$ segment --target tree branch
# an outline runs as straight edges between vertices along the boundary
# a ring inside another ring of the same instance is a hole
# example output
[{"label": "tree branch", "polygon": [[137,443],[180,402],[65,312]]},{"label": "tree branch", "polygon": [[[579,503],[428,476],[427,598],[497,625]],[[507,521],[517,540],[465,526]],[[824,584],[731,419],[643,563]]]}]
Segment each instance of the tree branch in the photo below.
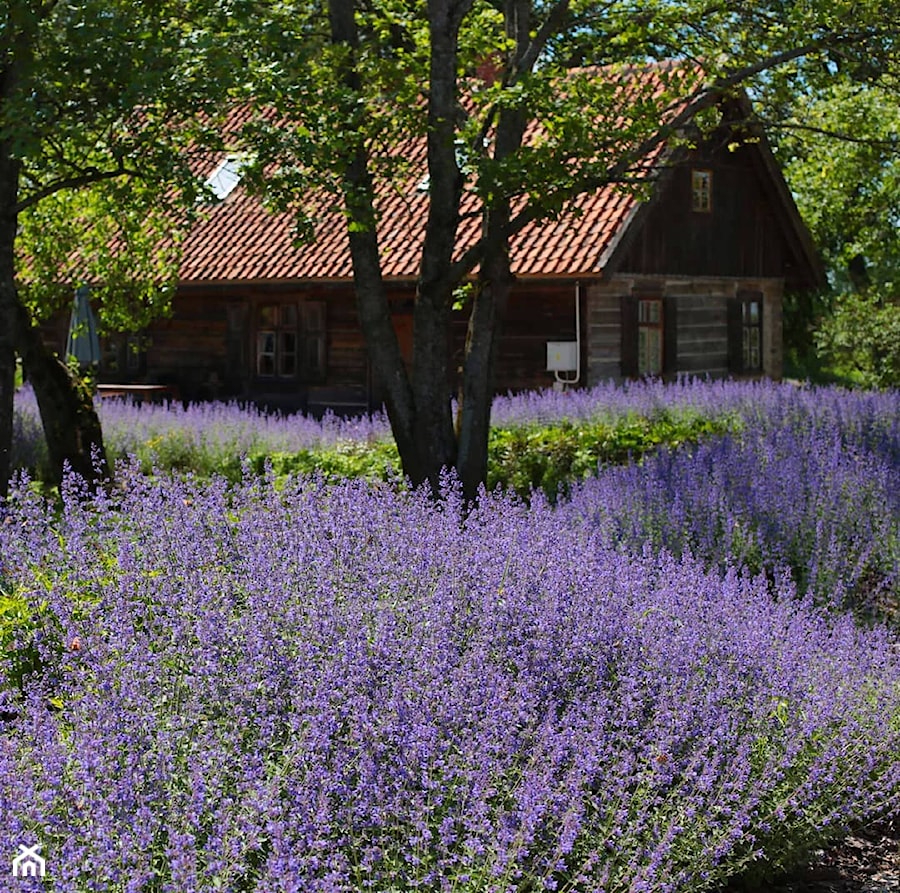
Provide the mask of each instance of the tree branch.
[{"label": "tree branch", "polygon": [[849,133],[797,122],[770,120],[756,115],[751,122],[758,124],[768,131],[775,130],[784,130],[804,132],[823,136],[843,142],[900,151],[900,135],[894,135],[884,138],[879,138],[856,136]]},{"label": "tree branch", "polygon": [[569,0],[558,0],[550,10],[543,23],[519,60],[510,82],[514,83],[520,74],[530,72],[545,48],[548,41],[562,25],[569,12]]},{"label": "tree branch", "polygon": [[768,56],[749,64],[744,65],[715,80],[709,89],[722,93],[745,82],[754,76],[781,66],[789,62],[825,48],[829,45],[829,39],[834,39],[835,35],[830,31],[829,35],[803,45]]},{"label": "tree branch", "polygon": [[[526,73],[530,72],[556,30],[561,26],[570,10],[569,0],[557,0],[538,31],[512,70],[505,73],[502,85],[504,89],[511,87]],[[474,154],[480,154],[490,132],[496,122],[498,110],[495,103],[489,108],[476,138],[475,144],[470,147]]]},{"label": "tree branch", "polygon": [[[624,154],[622,158],[600,175],[586,178],[567,194],[568,200],[621,181],[634,167],[685,126],[701,111],[716,103],[722,95],[739,86],[754,76],[815,52],[828,45],[829,35],[807,43],[766,57],[735,69],[696,89],[687,97],[672,105],[669,110],[681,108],[676,114],[652,136],[644,140],[633,150]],[[447,278],[458,282],[471,273],[481,260],[485,246],[483,237],[466,249],[453,265]],[[530,224],[548,215],[548,209],[532,204],[522,209],[510,222],[507,232],[507,238],[513,237]]]},{"label": "tree branch", "polygon": [[88,169],[74,175],[53,180],[30,194],[16,205],[16,214],[35,205],[42,200],[64,189],[81,189],[93,184],[122,177],[142,177],[141,172],[126,167],[123,161],[117,168],[104,170],[96,168]]}]

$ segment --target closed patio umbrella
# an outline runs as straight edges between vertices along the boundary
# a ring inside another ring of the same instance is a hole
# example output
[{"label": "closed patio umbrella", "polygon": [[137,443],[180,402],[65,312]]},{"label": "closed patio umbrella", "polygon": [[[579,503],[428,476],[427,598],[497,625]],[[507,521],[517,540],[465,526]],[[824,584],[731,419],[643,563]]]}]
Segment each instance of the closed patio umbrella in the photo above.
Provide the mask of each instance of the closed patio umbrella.
[{"label": "closed patio umbrella", "polygon": [[90,289],[85,285],[76,289],[74,303],[70,319],[66,348],[66,356],[75,358],[81,367],[99,364],[101,356],[96,321],[89,300]]}]

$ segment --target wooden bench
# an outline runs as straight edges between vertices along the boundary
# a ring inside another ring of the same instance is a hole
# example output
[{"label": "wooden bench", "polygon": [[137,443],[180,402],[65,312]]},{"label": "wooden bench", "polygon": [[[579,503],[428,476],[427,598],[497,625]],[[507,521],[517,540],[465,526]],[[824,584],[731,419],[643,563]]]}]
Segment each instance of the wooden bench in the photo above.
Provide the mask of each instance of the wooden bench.
[{"label": "wooden bench", "polygon": [[313,386],[308,389],[307,411],[314,415],[320,415],[330,409],[338,415],[358,415],[368,413],[369,405],[366,393],[363,389],[352,387],[339,387]]},{"label": "wooden bench", "polygon": [[179,399],[176,389],[172,386],[160,384],[140,384],[110,383],[108,384],[97,384],[96,389],[101,399],[116,398],[130,399],[139,404],[150,403],[160,403]]}]

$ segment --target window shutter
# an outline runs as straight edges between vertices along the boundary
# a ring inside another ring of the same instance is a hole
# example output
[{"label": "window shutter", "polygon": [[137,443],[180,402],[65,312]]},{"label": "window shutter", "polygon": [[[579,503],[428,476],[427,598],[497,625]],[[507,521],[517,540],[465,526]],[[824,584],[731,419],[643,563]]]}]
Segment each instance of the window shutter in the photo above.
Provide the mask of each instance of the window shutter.
[{"label": "window shutter", "polygon": [[[763,348],[763,334],[765,322],[763,317],[764,307],[764,296],[761,290],[742,290],[737,293],[739,307],[740,329],[740,339],[737,343],[738,349],[737,356],[742,367],[740,372],[747,373],[760,373],[765,367]],[[748,367],[744,367],[743,336],[747,326],[754,323],[745,321],[744,312],[745,307],[749,308],[751,302],[756,304],[757,311],[755,328],[757,329],[758,345],[758,363]]]},{"label": "window shutter", "polygon": [[317,333],[324,332],[325,328],[325,303],[320,301],[307,301],[302,304],[302,320],[304,331],[311,333]]},{"label": "window shutter", "polygon": [[301,328],[303,349],[302,354],[302,373],[305,380],[320,381],[326,377],[326,311],[325,302],[317,301],[308,301],[301,304]]},{"label": "window shutter", "polygon": [[247,349],[249,308],[247,302],[236,302],[227,304],[226,359],[225,382],[227,387],[234,392],[239,391],[244,380],[250,371],[250,362]]},{"label": "window shutter", "polygon": [[755,294],[754,299],[758,301],[758,315],[759,323],[758,327],[759,349],[759,365],[754,371],[759,374],[762,374],[766,368],[764,331],[766,326],[764,311],[764,300],[762,292]]},{"label": "window shutter", "polygon": [[759,367],[756,371],[761,373],[766,369],[765,350],[765,341],[764,336],[766,323],[765,316],[765,304],[762,292],[756,292],[753,298],[758,301],[759,327],[759,350],[760,362]]},{"label": "window shutter", "polygon": [[630,295],[621,297],[621,373],[623,377],[633,378],[638,376],[638,299]]},{"label": "window shutter", "polygon": [[727,335],[729,371],[736,376],[744,373],[743,362],[743,323],[742,312],[743,302],[741,297],[727,299]]},{"label": "window shutter", "polygon": [[673,296],[665,296],[663,306],[664,339],[663,358],[663,374],[674,374],[678,368],[678,308],[677,299]]}]

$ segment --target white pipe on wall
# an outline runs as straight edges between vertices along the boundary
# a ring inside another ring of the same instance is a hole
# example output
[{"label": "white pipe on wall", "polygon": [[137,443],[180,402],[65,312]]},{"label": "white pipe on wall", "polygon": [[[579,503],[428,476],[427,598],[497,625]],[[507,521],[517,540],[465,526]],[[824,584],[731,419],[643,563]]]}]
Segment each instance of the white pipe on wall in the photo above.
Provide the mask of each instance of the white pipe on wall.
[{"label": "white pipe on wall", "polygon": [[575,286],[575,328],[576,334],[575,338],[576,348],[576,366],[574,378],[562,378],[559,371],[554,372],[556,383],[565,386],[575,385],[580,382],[581,372],[581,342],[580,319],[580,302],[581,294],[580,281],[576,281]]}]

